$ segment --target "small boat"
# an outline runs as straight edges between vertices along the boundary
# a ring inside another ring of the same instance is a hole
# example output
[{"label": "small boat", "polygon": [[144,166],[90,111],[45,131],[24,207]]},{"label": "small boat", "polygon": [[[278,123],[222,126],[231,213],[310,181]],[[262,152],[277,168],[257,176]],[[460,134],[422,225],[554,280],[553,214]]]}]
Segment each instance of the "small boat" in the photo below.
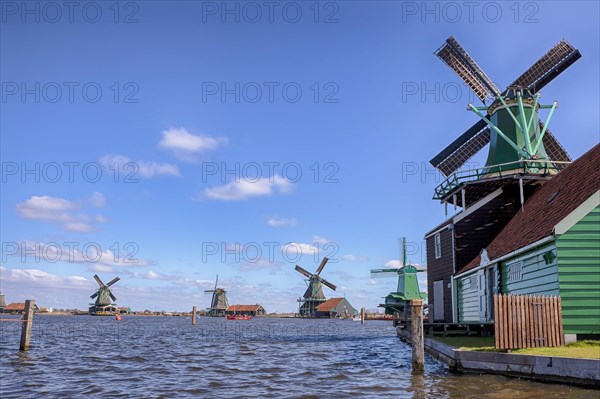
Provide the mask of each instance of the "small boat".
[{"label": "small boat", "polygon": [[360,316],[356,316],[351,319],[354,321],[359,321],[359,322],[361,321],[361,317]]},{"label": "small boat", "polygon": [[232,314],[227,314],[226,317],[227,320],[250,320],[252,316],[248,315]]}]

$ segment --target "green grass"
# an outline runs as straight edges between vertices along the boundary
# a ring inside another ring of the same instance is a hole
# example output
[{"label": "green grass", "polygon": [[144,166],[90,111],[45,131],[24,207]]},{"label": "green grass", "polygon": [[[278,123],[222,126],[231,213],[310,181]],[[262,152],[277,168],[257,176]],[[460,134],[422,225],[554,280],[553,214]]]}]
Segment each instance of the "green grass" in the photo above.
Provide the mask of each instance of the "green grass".
[{"label": "green grass", "polygon": [[[600,341],[592,340],[584,340],[559,347],[516,349],[511,352],[515,354],[538,355],[542,356],[565,357],[595,359],[600,359]],[[490,352],[499,351],[495,349],[494,337],[473,337],[460,336],[456,337],[436,337],[433,339],[454,347],[460,350],[469,350]]]}]

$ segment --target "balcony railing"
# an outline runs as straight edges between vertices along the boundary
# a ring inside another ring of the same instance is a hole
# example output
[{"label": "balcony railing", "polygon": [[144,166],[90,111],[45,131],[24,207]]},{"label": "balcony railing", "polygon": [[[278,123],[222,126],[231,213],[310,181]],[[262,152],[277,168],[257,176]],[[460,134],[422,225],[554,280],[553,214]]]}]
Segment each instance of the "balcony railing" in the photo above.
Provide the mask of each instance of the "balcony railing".
[{"label": "balcony railing", "polygon": [[553,171],[557,172],[562,169],[571,162],[544,160],[520,160],[506,163],[488,166],[482,168],[462,171],[457,172],[450,176],[435,188],[435,193],[433,199],[441,200],[449,193],[461,184],[472,181],[478,180],[483,178],[511,176],[517,174],[530,175],[546,175]]}]

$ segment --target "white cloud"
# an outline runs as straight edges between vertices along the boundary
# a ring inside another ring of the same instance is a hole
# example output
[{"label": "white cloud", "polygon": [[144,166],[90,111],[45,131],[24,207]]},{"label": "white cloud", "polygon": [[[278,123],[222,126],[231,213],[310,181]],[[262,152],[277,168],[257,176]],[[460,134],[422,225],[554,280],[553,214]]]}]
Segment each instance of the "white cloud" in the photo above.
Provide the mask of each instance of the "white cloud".
[{"label": "white cloud", "polygon": [[84,222],[69,222],[71,223],[67,223],[63,226],[69,231],[74,232],[84,232],[82,233],[91,232],[97,229],[92,225],[88,223]]},{"label": "white cloud", "polygon": [[[24,202],[16,205],[17,212],[22,217],[30,220],[57,223],[66,230],[76,232],[89,232],[97,229],[90,221],[90,217],[83,213],[77,212],[81,207],[80,203],[61,198],[48,196],[33,196]],[[90,202],[96,206],[104,206],[106,201],[102,193],[96,192],[90,197]]]},{"label": "white cloud", "polygon": [[326,238],[318,235],[314,235],[313,238],[313,242],[320,244],[324,244],[333,243],[333,241]]},{"label": "white cloud", "polygon": [[192,134],[184,128],[172,128],[162,132],[162,138],[159,143],[160,148],[171,151],[174,155],[180,159],[188,162],[192,162],[196,160],[196,156],[202,153],[215,150],[219,147],[228,143],[227,137],[212,137],[204,135],[196,135]]},{"label": "white cloud", "polygon": [[135,180],[137,177],[150,178],[157,176],[181,176],[180,172],[177,166],[169,163],[159,163],[151,161],[138,160],[134,161],[130,158],[124,155],[116,154],[106,154],[100,158],[100,163],[109,170],[112,176],[118,172],[120,176],[116,176],[120,181]]},{"label": "white cloud", "polygon": [[401,267],[401,263],[400,260],[397,260],[393,259],[395,260],[390,260],[385,263],[384,266],[386,268],[399,268]]},{"label": "white cloud", "polygon": [[63,222],[73,220],[69,213],[72,210],[78,208],[77,204],[65,199],[61,198],[46,196],[33,196],[23,203],[17,204],[17,210],[20,215],[25,218],[35,220],[52,221]]},{"label": "white cloud", "polygon": [[292,242],[282,246],[281,250],[282,256],[286,259],[294,258],[302,256],[313,256],[319,253],[319,248],[313,245],[305,243],[298,243]]},{"label": "white cloud", "polygon": [[122,248],[121,251],[116,253],[109,249],[103,249],[98,243],[92,242],[70,242],[68,245],[56,243],[35,242],[26,240],[18,243],[14,255],[21,255],[18,258],[24,261],[35,261],[36,263],[42,261],[52,263],[60,262],[80,264],[87,264],[92,271],[113,271],[115,267],[138,267],[147,266],[152,263],[146,259],[138,258]]},{"label": "white cloud", "polygon": [[368,258],[364,256],[358,256],[351,254],[345,254],[347,255],[343,255],[342,258],[343,259],[347,261],[358,262],[356,261],[360,262],[368,260]]},{"label": "white cloud", "polygon": [[281,270],[283,264],[279,261],[272,261],[272,262],[267,259],[262,258],[255,261],[249,261],[241,263],[239,270],[242,272],[251,272],[259,270],[269,270],[276,271]]},{"label": "white cloud", "polygon": [[297,224],[297,220],[294,218],[270,218],[266,221],[268,225],[274,227],[282,227],[286,226],[289,227],[295,227]]},{"label": "white cloud", "polygon": [[170,281],[179,279],[182,277],[178,276],[165,274],[151,270],[147,271],[149,272],[143,273],[137,273],[137,272],[132,274],[132,277],[141,279],[161,281]]},{"label": "white cloud", "polygon": [[234,201],[245,200],[252,197],[263,196],[270,196],[276,193],[286,193],[290,192],[292,188],[292,184],[279,175],[268,178],[262,178],[255,182],[244,179],[233,181],[224,185],[204,189],[202,197],[215,200]]},{"label": "white cloud", "polygon": [[106,204],[106,200],[103,194],[99,192],[94,192],[91,196],[89,201],[92,206],[100,208],[105,206]]}]

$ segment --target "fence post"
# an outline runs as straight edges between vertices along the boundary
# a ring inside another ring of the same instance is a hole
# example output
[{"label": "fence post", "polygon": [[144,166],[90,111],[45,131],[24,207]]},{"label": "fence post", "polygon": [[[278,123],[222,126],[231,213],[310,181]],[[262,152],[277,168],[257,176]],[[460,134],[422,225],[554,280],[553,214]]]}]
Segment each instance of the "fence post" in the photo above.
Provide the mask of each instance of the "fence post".
[{"label": "fence post", "polygon": [[23,318],[20,343],[20,350],[24,351],[28,350],[30,345],[31,333],[35,303],[35,300],[26,300],[25,305],[24,311]]},{"label": "fence post", "polygon": [[413,372],[422,372],[424,369],[424,345],[423,322],[423,300],[419,299],[414,299],[410,301],[412,312],[411,322],[412,350],[412,366]]}]

